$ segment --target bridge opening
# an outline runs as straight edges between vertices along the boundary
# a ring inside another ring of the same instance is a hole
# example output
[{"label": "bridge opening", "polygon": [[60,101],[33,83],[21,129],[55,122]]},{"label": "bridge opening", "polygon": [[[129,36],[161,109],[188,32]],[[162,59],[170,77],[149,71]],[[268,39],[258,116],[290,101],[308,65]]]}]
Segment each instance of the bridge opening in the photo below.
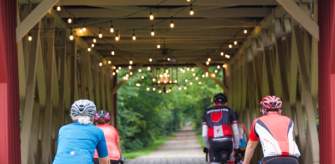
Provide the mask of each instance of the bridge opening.
[{"label": "bridge opening", "polygon": [[[225,1],[209,0],[158,0],[113,0],[109,1],[99,0],[18,0],[17,3],[6,0],[1,2],[1,16],[0,29],[5,34],[1,38],[1,92],[4,99],[3,134],[4,147],[0,148],[1,160],[5,163],[51,163],[55,150],[55,142],[59,127],[71,121],[68,112],[72,101],[81,98],[93,99],[98,108],[111,112],[113,116],[112,124],[119,128],[124,138],[124,148],[130,150],[135,147],[146,147],[155,136],[174,131],[184,122],[192,121],[195,127],[199,127],[201,114],[204,107],[209,105],[211,97],[215,93],[222,91],[228,95],[229,105],[239,113],[241,120],[249,129],[252,119],[260,114],[257,103],[262,96],[272,94],[280,96],[284,101],[284,113],[292,118],[296,125],[294,133],[302,154],[301,163],[322,163],[335,160],[331,155],[334,148],[333,105],[333,65],[334,15],[333,11],[335,3],[331,0],[318,1],[314,0],[229,0]],[[177,134],[180,139],[185,135],[195,135],[186,129],[185,133]],[[135,138],[142,134],[141,141]],[[17,159],[17,153],[22,155]]]}]

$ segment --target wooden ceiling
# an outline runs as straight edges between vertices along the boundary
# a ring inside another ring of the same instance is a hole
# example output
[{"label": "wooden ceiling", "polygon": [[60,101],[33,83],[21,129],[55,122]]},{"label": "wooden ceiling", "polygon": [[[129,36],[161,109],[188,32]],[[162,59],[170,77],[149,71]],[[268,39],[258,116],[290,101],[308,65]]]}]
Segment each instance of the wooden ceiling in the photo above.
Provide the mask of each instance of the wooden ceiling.
[{"label": "wooden ceiling", "polygon": [[[103,33],[103,38],[98,40],[94,48],[102,56],[111,58],[114,63],[120,65],[128,64],[128,60],[133,60],[135,64],[141,65],[152,64],[190,65],[199,62],[205,63],[208,57],[212,58],[213,63],[222,63],[226,61],[225,57],[219,56],[221,51],[231,55],[235,53],[248,35],[242,32],[246,29],[250,32],[262,19],[270,14],[276,5],[275,1],[271,0],[195,0],[188,2],[185,0],[61,0],[59,4],[62,8],[59,14],[65,21],[69,18],[73,18],[72,26],[74,30],[83,27],[87,27],[87,32],[78,35],[91,45],[93,38],[98,38],[98,32]],[[120,33],[121,39],[118,43],[114,40],[115,34],[110,33],[109,29],[111,25]],[[151,11],[155,16],[155,21],[150,21],[148,17]],[[238,45],[228,49],[228,44],[233,44],[234,41],[238,41]],[[196,13],[192,16],[188,15],[191,7]],[[172,20],[175,24],[175,28],[171,29],[169,25]],[[153,27],[155,32],[155,37],[150,36]],[[109,54],[113,49],[117,55],[113,56]],[[136,36],[136,41],[131,40],[134,32]],[[153,58],[153,63],[149,63],[148,58]],[[161,45],[161,49],[156,48],[157,43]],[[167,58],[174,59],[168,62]]]}]

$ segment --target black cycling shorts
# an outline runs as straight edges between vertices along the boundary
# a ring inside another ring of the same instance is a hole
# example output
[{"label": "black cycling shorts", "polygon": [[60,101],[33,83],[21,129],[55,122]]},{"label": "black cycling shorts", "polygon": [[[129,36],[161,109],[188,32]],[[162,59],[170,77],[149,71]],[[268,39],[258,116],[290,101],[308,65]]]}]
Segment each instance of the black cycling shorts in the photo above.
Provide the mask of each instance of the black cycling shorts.
[{"label": "black cycling shorts", "polygon": [[262,159],[262,164],[299,164],[298,158],[297,158],[293,156],[289,156],[285,157],[281,156],[274,156],[272,157],[266,157]]},{"label": "black cycling shorts", "polygon": [[210,162],[216,162],[220,163],[221,162],[225,162],[230,159],[230,155],[232,152],[233,146],[233,142],[231,141],[215,141],[209,140],[209,156]]},{"label": "black cycling shorts", "polygon": [[[110,164],[121,164],[122,162],[118,160],[110,160]],[[94,158],[94,164],[99,164],[99,160],[96,158]]]}]

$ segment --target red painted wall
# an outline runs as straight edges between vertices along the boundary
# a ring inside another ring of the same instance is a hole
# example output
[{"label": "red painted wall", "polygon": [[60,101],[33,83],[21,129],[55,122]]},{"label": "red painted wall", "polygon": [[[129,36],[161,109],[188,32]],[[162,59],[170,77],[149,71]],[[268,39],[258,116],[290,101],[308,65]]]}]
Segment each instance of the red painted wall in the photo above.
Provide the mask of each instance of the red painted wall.
[{"label": "red painted wall", "polygon": [[319,54],[319,103],[320,125],[319,139],[320,141],[320,164],[326,164],[335,162],[335,53],[335,4],[334,0],[319,0],[319,23],[320,31]]},{"label": "red painted wall", "polygon": [[15,34],[16,32],[16,0],[1,0],[0,3],[0,164],[20,164],[20,137],[19,114],[19,98],[17,70],[17,58],[16,49],[17,51]]}]

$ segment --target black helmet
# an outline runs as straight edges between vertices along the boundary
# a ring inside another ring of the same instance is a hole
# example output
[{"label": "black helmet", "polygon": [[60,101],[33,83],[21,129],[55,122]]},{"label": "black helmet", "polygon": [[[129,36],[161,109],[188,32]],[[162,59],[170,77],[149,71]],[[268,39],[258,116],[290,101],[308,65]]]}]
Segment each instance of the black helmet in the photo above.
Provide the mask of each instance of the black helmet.
[{"label": "black helmet", "polygon": [[223,104],[227,102],[228,101],[227,96],[222,93],[217,93],[219,94],[214,95],[213,100],[214,103],[219,103]]}]

